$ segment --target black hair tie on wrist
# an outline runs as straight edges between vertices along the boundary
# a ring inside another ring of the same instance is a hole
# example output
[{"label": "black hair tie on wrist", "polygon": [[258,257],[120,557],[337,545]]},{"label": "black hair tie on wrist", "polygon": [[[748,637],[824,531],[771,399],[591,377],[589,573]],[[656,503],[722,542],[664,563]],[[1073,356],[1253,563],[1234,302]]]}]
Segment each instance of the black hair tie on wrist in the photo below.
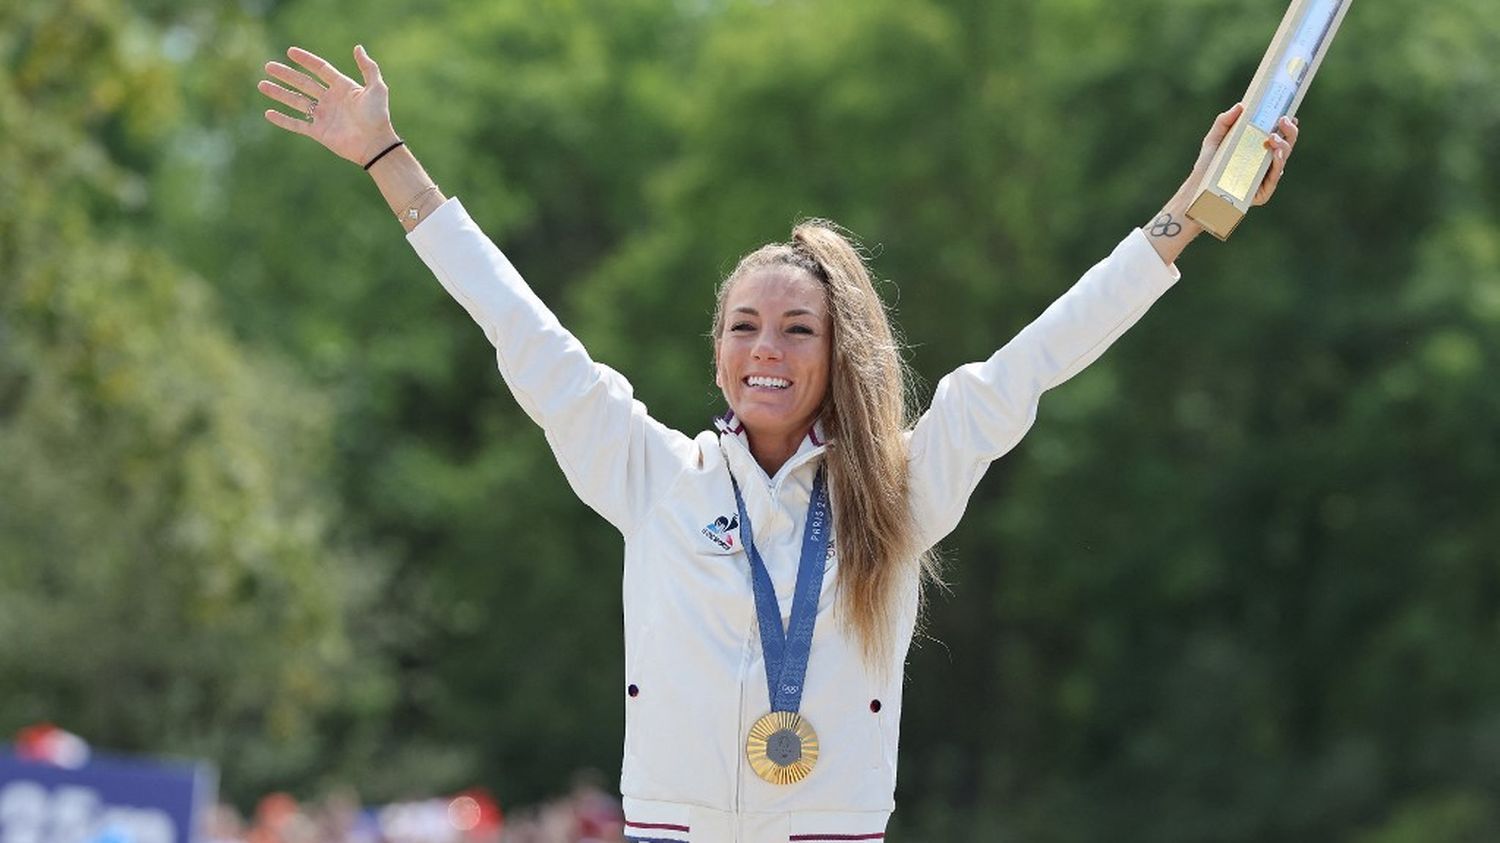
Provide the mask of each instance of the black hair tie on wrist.
[{"label": "black hair tie on wrist", "polygon": [[362,168],[367,171],[382,158],[390,152],[399,147],[404,145],[404,140],[399,140],[387,147],[379,153],[366,164]]}]

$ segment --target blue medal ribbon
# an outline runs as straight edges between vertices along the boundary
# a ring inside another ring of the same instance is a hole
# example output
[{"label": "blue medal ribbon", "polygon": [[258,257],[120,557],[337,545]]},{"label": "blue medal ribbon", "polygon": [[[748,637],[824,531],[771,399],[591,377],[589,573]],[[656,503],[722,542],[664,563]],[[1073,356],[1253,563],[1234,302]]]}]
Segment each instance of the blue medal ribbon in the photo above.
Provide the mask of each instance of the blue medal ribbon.
[{"label": "blue medal ribbon", "polygon": [[737,504],[741,536],[750,561],[752,585],[759,625],[772,711],[798,712],[809,659],[832,525],[823,470],[820,465],[814,480],[807,518],[788,628],[783,630],[778,601],[770,575],[754,543],[751,523],[737,482],[731,477]]}]

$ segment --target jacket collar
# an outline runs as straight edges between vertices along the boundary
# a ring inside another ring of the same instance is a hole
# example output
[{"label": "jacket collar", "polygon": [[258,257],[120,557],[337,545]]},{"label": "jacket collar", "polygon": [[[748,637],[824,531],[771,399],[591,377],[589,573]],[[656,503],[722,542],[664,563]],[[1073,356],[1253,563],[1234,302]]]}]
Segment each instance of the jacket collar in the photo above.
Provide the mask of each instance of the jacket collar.
[{"label": "jacket collar", "polygon": [[[721,446],[730,457],[731,465],[737,476],[743,477],[745,463],[764,474],[750,452],[747,432],[731,409],[713,420],[720,435]],[[823,422],[820,417],[804,437],[798,449],[777,474],[780,478],[797,467],[822,455],[828,446]]]}]

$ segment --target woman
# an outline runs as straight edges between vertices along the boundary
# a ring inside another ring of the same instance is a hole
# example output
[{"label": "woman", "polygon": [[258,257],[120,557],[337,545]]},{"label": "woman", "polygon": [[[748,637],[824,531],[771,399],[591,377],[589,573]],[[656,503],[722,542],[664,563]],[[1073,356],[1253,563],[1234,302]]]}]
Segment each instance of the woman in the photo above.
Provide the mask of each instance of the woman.
[{"label": "woman", "polygon": [[[357,46],[361,86],[309,51],[289,49],[292,66],[270,61],[260,91],[302,116],[265,112],[275,126],[310,137],[369,171],[424,262],[488,335],[507,385],[545,435],[575,492],[623,533],[627,713],[622,782],[628,839],[648,841],[822,841],[882,839],[893,804],[903,662],[916,620],[923,576],[932,577],[929,549],[955,526],[987,465],[1013,447],[1031,425],[1042,392],[1066,380],[1094,359],[1180,277],[1171,263],[1200,230],[1184,213],[1187,198],[1242,107],[1221,113],[1204,139],[1193,173],[1144,230],[1136,229],[1030,326],[988,360],[962,367],[941,380],[928,411],[907,425],[903,362],[862,258],[834,226],[815,221],[797,226],[790,242],[765,246],[742,259],[720,288],[712,332],[717,381],[729,408],[715,429],[690,438],[653,421],[621,375],[591,360],[454,199],[445,198],[390,125],[388,92],[375,62]],[[1261,205],[1273,194],[1298,131],[1285,119],[1269,141],[1275,160],[1254,200]]]}]

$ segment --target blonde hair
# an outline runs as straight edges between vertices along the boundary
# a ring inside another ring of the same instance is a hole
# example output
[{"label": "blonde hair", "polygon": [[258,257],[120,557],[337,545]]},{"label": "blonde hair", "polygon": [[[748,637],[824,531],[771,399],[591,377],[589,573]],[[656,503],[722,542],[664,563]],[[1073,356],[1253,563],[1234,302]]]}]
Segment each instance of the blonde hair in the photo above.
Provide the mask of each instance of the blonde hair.
[{"label": "blonde hair", "polygon": [[808,219],[794,227],[789,242],[768,244],[743,257],[719,288],[713,322],[715,352],[723,334],[725,301],[734,282],[757,269],[784,265],[803,271],[823,286],[832,327],[829,387],[819,414],[828,440],[825,463],[832,503],[840,572],[839,595],[844,622],[855,632],[868,665],[884,665],[894,643],[890,636],[903,582],[914,564],[925,581],[940,583],[936,555],[916,546],[918,533],[911,514],[905,431],[908,425],[910,376],[888,314],[855,241],[830,220]]}]

